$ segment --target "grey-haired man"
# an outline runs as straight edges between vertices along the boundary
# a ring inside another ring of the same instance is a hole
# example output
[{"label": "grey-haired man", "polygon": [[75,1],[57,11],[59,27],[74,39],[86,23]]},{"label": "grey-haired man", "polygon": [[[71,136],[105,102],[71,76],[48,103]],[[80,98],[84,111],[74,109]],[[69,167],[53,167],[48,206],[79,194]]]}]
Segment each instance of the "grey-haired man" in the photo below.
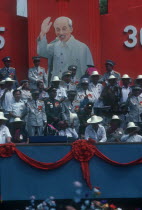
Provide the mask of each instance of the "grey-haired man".
[{"label": "grey-haired man", "polygon": [[50,81],[53,77],[57,75],[61,78],[63,72],[67,70],[69,65],[76,65],[78,69],[76,77],[80,78],[85,72],[87,64],[93,65],[93,61],[91,53],[87,45],[75,39],[71,34],[73,32],[72,21],[72,20],[67,17],[60,17],[55,20],[54,25],[55,33],[57,37],[55,40],[50,43],[47,42],[46,35],[49,31],[52,24],[53,23],[49,21],[52,19],[48,16],[43,22],[41,26],[41,30],[40,34],[38,38],[37,53],[42,57],[48,58],[49,73],[48,77],[48,81]]}]

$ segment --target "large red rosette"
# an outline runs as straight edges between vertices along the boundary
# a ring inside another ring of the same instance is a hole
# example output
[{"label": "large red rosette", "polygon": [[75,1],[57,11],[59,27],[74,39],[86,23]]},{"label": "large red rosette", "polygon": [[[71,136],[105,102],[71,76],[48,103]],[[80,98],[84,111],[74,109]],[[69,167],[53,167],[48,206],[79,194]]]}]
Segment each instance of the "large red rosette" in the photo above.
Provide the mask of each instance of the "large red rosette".
[{"label": "large red rosette", "polygon": [[72,145],[72,150],[74,158],[82,162],[83,161],[88,161],[94,156],[95,152],[95,146],[90,143],[90,141],[84,140],[79,140],[75,141]]},{"label": "large red rosette", "polygon": [[81,162],[81,166],[83,174],[83,176],[87,183],[90,188],[91,190],[92,188],[92,186],[90,180],[90,174],[88,161],[94,156],[95,152],[95,147],[96,146],[92,145],[92,141],[90,140],[91,141],[83,140],[79,140],[75,141],[72,145],[72,150],[74,158]]},{"label": "large red rosette", "polygon": [[11,143],[6,143],[8,144],[0,144],[0,157],[8,157],[12,156],[15,151],[15,144]]}]

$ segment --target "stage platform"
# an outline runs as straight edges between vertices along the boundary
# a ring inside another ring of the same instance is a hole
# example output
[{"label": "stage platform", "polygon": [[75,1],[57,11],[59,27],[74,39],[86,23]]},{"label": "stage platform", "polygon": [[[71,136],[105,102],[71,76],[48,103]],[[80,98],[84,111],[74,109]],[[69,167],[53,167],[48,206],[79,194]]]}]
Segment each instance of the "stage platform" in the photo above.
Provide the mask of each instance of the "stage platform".
[{"label": "stage platform", "polygon": [[[79,161],[73,159],[59,168],[53,170],[47,171],[39,169],[34,168],[21,160],[15,153],[12,157],[4,158],[0,158],[0,178],[1,200],[29,200],[30,196],[35,195],[37,200],[43,200],[49,197],[49,196],[53,196],[57,199],[70,199],[74,198],[76,189],[73,184],[74,181],[78,181],[83,184],[81,197],[85,199],[86,193],[89,198],[95,198],[91,191],[88,187],[83,177]],[[102,199],[107,198],[142,198],[142,184],[141,180],[142,174],[142,164],[134,166],[128,166],[124,167],[120,166],[114,166],[107,163],[95,156],[90,160],[89,165],[92,185],[95,186],[100,187],[101,194],[98,198]],[[71,149],[71,143],[54,144],[50,143],[51,144],[40,144],[18,145],[16,147],[25,154],[34,159],[43,162],[50,163],[55,162],[65,156]],[[142,143],[113,144],[97,144],[97,148],[104,154],[111,159],[119,162],[124,163],[132,161],[142,157]]]}]

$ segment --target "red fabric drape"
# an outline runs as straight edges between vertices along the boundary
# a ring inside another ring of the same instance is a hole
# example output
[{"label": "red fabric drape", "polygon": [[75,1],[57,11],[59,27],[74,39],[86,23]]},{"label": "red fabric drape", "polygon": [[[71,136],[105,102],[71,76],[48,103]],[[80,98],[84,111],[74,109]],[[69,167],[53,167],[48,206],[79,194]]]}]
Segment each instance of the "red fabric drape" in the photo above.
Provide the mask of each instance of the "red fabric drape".
[{"label": "red fabric drape", "polygon": [[80,162],[83,175],[84,178],[89,188],[92,189],[92,186],[90,180],[89,161],[94,155],[106,162],[113,165],[123,166],[127,166],[141,164],[142,162],[142,157],[136,160],[132,161],[128,163],[121,163],[112,160],[99,151],[95,145],[93,140],[85,141],[87,140],[76,140],[72,145],[72,150],[66,154],[63,158],[59,160],[54,163],[46,163],[35,160],[26,155],[16,148],[15,144],[11,143],[4,144],[0,144],[0,157],[5,157],[3,158],[10,157],[15,153],[16,153],[19,158],[28,164],[36,168],[38,168],[44,170],[50,170],[55,169],[65,164],[74,158]]}]

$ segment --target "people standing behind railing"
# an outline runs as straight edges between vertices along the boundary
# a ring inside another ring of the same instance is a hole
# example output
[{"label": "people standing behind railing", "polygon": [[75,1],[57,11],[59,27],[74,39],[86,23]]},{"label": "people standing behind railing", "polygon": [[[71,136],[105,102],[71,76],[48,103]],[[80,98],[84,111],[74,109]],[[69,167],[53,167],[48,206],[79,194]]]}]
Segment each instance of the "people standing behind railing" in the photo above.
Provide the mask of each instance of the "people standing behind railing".
[{"label": "people standing behind railing", "polygon": [[3,94],[1,98],[1,105],[4,113],[7,118],[9,119],[9,113],[11,105],[14,101],[13,93],[14,89],[13,90],[13,85],[15,81],[10,78],[6,78],[5,81],[5,89]]},{"label": "people standing behind railing", "polygon": [[121,94],[121,103],[122,103],[126,102],[132,91],[132,87],[130,85],[132,81],[128,74],[124,74],[121,79],[122,83]]},{"label": "people standing behind railing", "polygon": [[67,97],[66,89],[63,87],[62,88],[60,84],[61,82],[61,81],[58,76],[54,76],[51,82],[51,86],[55,88],[56,88],[57,91],[56,92],[57,94],[55,99],[59,101],[60,101],[60,103],[64,101]]},{"label": "people standing behind railing", "polygon": [[56,129],[57,124],[61,119],[61,113],[62,111],[61,106],[59,101],[55,99],[57,94],[57,89],[53,87],[51,87],[47,90],[48,92],[49,98],[44,101],[45,105],[45,110],[47,118],[47,119],[48,124],[52,124]]},{"label": "people standing behind railing", "polygon": [[4,113],[2,112],[0,112],[0,144],[8,143],[11,142],[11,135],[9,129],[5,124],[5,123],[8,119],[4,117]]},{"label": "people standing behind railing", "polygon": [[12,61],[10,56],[6,56],[8,57],[4,57],[2,60],[4,65],[4,67],[0,69],[0,81],[3,80],[7,79],[8,78],[12,78],[10,79],[15,80],[15,83],[13,83],[13,89],[16,89],[19,85],[17,78],[16,71],[16,69],[12,67],[11,68],[11,63]]},{"label": "people standing behind railing", "polygon": [[29,136],[35,136],[35,135],[39,136],[43,136],[44,126],[48,125],[47,124],[47,118],[45,112],[45,106],[43,101],[39,100],[39,91],[37,90],[33,90],[32,93],[32,100],[27,103],[27,113],[28,117],[27,120],[27,124],[28,132]]},{"label": "people standing behind railing", "polygon": [[21,98],[26,104],[30,99],[31,101],[32,97],[29,84],[29,80],[22,80],[20,83],[20,87],[16,88],[21,91]]}]

